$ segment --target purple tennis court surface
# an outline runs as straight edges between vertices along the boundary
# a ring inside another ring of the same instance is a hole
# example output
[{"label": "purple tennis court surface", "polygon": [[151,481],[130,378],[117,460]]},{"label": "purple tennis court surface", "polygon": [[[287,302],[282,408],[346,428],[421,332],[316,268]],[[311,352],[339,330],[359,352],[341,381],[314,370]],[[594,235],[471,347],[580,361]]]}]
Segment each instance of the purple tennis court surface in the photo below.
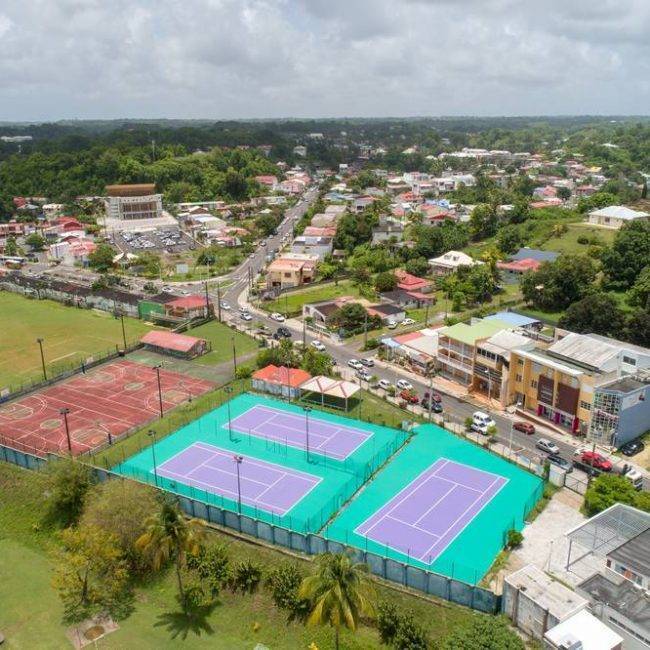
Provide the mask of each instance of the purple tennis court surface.
[{"label": "purple tennis court surface", "polygon": [[[319,477],[249,457],[244,456],[239,466],[240,470],[241,499],[243,503],[280,515],[284,515],[322,480]],[[202,490],[218,494],[236,501],[238,497],[236,469],[233,452],[198,441],[160,465],[157,471],[158,475]]]},{"label": "purple tennis court surface", "polygon": [[499,491],[508,480],[503,477],[443,458],[441,458],[422,473],[379,510],[356,529],[356,533],[430,564],[436,559]]},{"label": "purple tennis court surface", "polygon": [[[261,405],[256,405],[231,421],[231,427],[236,431],[278,442],[302,449],[306,448],[306,430],[307,420],[305,416]],[[309,415],[309,448],[311,452],[322,454],[342,461],[349,456],[368,439],[372,436],[371,432],[324,420]],[[229,427],[226,422],[224,428]]]}]

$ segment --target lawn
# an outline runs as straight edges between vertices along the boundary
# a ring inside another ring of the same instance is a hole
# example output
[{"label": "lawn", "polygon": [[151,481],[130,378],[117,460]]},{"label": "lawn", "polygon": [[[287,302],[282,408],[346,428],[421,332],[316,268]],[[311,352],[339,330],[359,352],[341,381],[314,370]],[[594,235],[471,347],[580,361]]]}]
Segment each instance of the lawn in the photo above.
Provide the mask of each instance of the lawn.
[{"label": "lawn", "polygon": [[264,309],[270,312],[276,312],[292,315],[301,313],[304,304],[330,300],[343,296],[351,296],[355,298],[361,297],[358,286],[354,285],[351,280],[342,280],[335,284],[334,282],[313,287],[302,290],[289,292],[275,300],[267,302],[262,302],[260,306]]},{"label": "lawn", "polygon": [[[570,254],[583,253],[587,254],[589,246],[593,243],[597,243],[603,245],[609,245],[613,242],[616,232],[616,230],[593,226],[583,223],[572,223],[567,225],[568,230],[560,237],[552,237],[546,241],[541,246],[542,250],[554,251],[560,253],[568,253]],[[588,237],[590,241],[586,244],[582,244],[578,242],[578,237]]]},{"label": "lawn", "polygon": [[256,340],[225,325],[215,320],[185,332],[189,335],[208,340],[212,345],[212,351],[207,354],[195,359],[195,363],[203,365],[216,365],[233,359],[233,340],[238,358],[252,354],[259,349],[259,344]]},{"label": "lawn", "polygon": [[[7,648],[69,648],[61,618],[61,606],[50,584],[53,563],[51,552],[55,544],[52,531],[47,535],[40,532],[43,510],[42,494],[45,488],[42,474],[21,469],[6,463],[0,463],[0,489],[9,496],[0,502],[0,576],[0,601],[8,606],[0,607],[0,628],[5,635]],[[264,588],[254,595],[235,595],[227,591],[222,592],[217,605],[207,619],[209,628],[199,636],[190,631],[186,639],[172,636],[180,630],[167,624],[170,619],[178,621],[174,573],[170,570],[137,587],[134,611],[128,618],[119,622],[120,629],[95,643],[98,648],[173,648],[182,643],[187,648],[250,649],[259,643],[274,649],[307,648],[312,641],[320,648],[333,648],[333,635],[328,628],[307,628],[298,623],[287,623],[285,613],[276,610]],[[378,597],[412,610],[416,620],[428,630],[433,641],[438,641],[458,626],[467,625],[476,615],[469,610],[440,601],[411,596],[377,584]],[[226,543],[232,563],[250,558],[269,568],[286,561],[296,562],[307,572],[311,563],[301,559],[291,559],[276,550],[248,543],[215,531],[210,533],[208,541]],[[377,630],[362,624],[355,634],[342,633],[341,647],[348,649],[367,649],[380,647]]]},{"label": "lawn", "polygon": [[[108,313],[95,310],[87,310],[70,307],[48,300],[38,300],[7,292],[0,292],[1,335],[0,340],[0,389],[10,387],[17,388],[23,383],[27,383],[42,378],[40,351],[36,339],[43,338],[43,346],[48,375],[53,375],[67,368],[79,365],[80,361],[91,356],[98,356],[123,345],[121,322]],[[127,342],[132,343],[152,328],[139,320],[124,317]]]}]

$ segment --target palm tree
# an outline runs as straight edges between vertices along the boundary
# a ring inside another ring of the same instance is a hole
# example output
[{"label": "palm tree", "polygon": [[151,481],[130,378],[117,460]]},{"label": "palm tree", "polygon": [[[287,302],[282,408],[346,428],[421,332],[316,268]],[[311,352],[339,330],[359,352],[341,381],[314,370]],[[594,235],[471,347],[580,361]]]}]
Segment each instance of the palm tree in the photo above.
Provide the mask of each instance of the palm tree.
[{"label": "palm tree", "polygon": [[158,570],[173,558],[175,562],[180,600],[184,610],[186,602],[182,579],[181,571],[188,554],[195,555],[199,552],[204,535],[200,522],[196,519],[186,520],[175,503],[166,501],[162,505],[160,511],[147,519],[145,532],[136,541],[136,547],[141,551],[151,553],[153,569]]},{"label": "palm tree", "polygon": [[362,615],[375,616],[375,593],[367,578],[368,568],[367,564],[355,563],[349,555],[326,553],[316,559],[317,569],[314,575],[304,578],[299,591],[299,597],[309,601],[311,610],[307,620],[307,625],[331,625],[335,630],[335,649],[339,649],[339,633],[341,624],[354,632]]}]

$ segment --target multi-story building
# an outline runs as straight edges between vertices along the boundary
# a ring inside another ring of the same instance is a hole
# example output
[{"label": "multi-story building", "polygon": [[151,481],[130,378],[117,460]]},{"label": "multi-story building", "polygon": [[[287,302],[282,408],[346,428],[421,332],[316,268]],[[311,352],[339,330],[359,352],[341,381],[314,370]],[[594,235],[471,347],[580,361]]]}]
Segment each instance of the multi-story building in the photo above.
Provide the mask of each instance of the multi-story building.
[{"label": "multi-story building", "polygon": [[277,288],[281,289],[299,286],[313,282],[314,277],[319,256],[315,255],[296,253],[287,253],[276,259],[268,265],[266,280],[268,289]]},{"label": "multi-story building", "polygon": [[121,220],[137,220],[158,218],[162,217],[162,195],[155,193],[155,184],[131,184],[129,185],[110,185],[106,187],[107,200],[106,204],[108,217]]},{"label": "multi-story building", "polygon": [[600,337],[570,333],[546,349],[518,350],[511,353],[511,366],[509,396],[510,403],[516,403],[524,410],[577,434],[585,435],[597,442],[617,446],[642,434],[650,421],[650,393],[644,371],[640,370],[637,376],[626,374],[635,362],[639,366],[645,363],[647,355],[642,354],[643,349],[631,345],[629,351],[624,343]]}]

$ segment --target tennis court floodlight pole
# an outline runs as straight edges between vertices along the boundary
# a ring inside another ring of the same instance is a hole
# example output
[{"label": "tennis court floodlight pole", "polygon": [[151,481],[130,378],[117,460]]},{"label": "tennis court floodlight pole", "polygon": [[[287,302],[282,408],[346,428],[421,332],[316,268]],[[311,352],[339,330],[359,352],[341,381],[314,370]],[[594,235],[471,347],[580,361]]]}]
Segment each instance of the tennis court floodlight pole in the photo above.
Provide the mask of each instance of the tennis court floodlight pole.
[{"label": "tennis court floodlight pole", "polygon": [[160,417],[163,418],[163,403],[161,386],[160,369],[160,365],[156,366],[155,367],[157,378],[158,393],[159,399],[159,403]]},{"label": "tennis court floodlight pole", "polygon": [[239,455],[235,455],[233,458],[236,465],[237,480],[238,500],[238,514],[241,515],[241,493],[240,470],[240,466],[243,461],[243,456]]},{"label": "tennis court floodlight pole", "polygon": [[156,487],[158,487],[157,466],[155,453],[156,435],[156,430],[150,429],[147,435],[152,438],[153,442],[151,447],[152,451],[153,465],[154,476],[154,480]]},{"label": "tennis court floodlight pole", "polygon": [[309,463],[309,414],[312,408],[308,406],[304,406],[303,409],[305,412],[305,416],[306,448],[306,452],[307,460]]},{"label": "tennis court floodlight pole", "polygon": [[36,338],[38,344],[39,344],[41,360],[42,364],[42,368],[44,380],[47,381],[47,376],[44,356],[43,345],[44,339],[42,338]]},{"label": "tennis court floodlight pole", "polygon": [[124,313],[120,311],[120,315],[122,332],[124,348],[126,352],[127,344],[126,336],[125,332]]},{"label": "tennis court floodlight pole", "polygon": [[[205,299],[206,303],[205,310],[205,314],[206,320],[209,316],[209,298],[208,287],[208,283],[207,279],[204,286],[205,290]],[[208,276],[209,274],[209,265],[208,267]]]},{"label": "tennis court floodlight pole", "polygon": [[234,370],[235,375],[236,375],[237,369],[237,364],[236,349],[234,335],[231,338],[233,354],[233,358]]},{"label": "tennis court floodlight pole", "polygon": [[59,409],[59,413],[63,416],[64,423],[68,449],[70,455],[72,458],[72,448],[69,427],[67,416],[70,412],[70,410],[67,406]]},{"label": "tennis court floodlight pole", "polygon": [[227,399],[228,426],[229,435],[229,439],[232,443],[233,438],[232,437],[231,419],[230,402],[230,395],[233,390],[231,386],[226,386],[224,389],[228,396]]}]

